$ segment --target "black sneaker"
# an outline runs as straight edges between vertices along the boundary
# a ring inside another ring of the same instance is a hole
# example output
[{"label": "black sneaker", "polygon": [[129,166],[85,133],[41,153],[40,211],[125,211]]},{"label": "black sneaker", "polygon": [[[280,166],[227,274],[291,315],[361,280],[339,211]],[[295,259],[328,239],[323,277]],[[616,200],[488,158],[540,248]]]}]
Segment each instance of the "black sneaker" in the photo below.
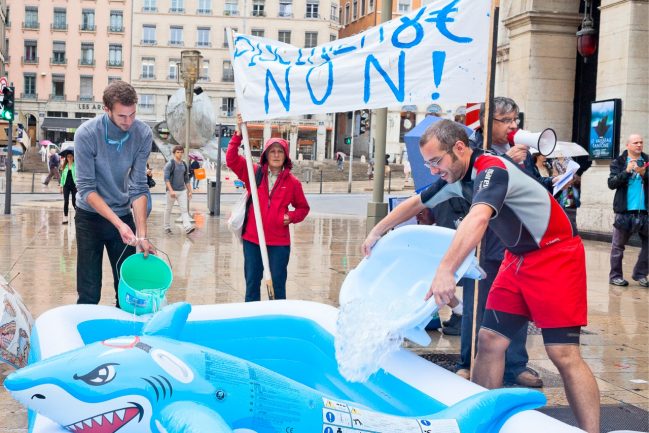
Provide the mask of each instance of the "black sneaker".
[{"label": "black sneaker", "polygon": [[620,277],[615,277],[617,278],[610,279],[609,283],[612,285],[625,287],[629,285],[628,281]]},{"label": "black sneaker", "polygon": [[454,336],[460,336],[461,331],[462,316],[454,313],[452,313],[451,318],[443,323],[442,333],[445,335]]},{"label": "black sneaker", "polygon": [[649,287],[649,280],[645,277],[642,278],[637,280],[636,280],[639,284],[641,286],[646,288]]}]

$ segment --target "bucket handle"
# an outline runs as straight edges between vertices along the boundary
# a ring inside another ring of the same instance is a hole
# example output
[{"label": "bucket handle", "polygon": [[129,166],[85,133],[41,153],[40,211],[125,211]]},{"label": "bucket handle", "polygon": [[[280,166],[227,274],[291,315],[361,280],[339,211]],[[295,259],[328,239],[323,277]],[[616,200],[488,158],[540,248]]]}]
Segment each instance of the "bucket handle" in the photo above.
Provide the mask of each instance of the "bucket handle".
[{"label": "bucket handle", "polygon": [[[151,245],[155,248],[156,252],[161,252],[166,258],[170,268],[173,272],[173,269],[172,264],[168,255],[166,252],[160,249],[153,244],[152,239],[148,238],[139,238],[136,240],[148,240]],[[125,245],[125,246],[117,260],[116,264],[119,264],[122,257],[126,250],[130,245],[126,244]],[[122,278],[120,274],[121,270],[121,266],[116,266],[117,270],[117,274],[118,280]]]}]

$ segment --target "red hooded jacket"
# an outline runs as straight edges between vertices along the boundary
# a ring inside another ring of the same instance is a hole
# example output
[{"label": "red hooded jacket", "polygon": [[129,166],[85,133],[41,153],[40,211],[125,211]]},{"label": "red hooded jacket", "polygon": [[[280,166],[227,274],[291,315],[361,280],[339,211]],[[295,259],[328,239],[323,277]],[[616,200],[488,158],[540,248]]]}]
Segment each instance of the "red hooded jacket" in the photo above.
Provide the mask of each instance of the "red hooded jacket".
[{"label": "red hooded jacket", "polygon": [[[298,223],[304,220],[310,209],[300,182],[290,171],[292,164],[289,155],[288,143],[282,139],[269,139],[265,145],[260,160],[262,164],[263,176],[258,189],[259,202],[266,243],[272,246],[283,246],[290,245],[290,237],[289,226],[284,224],[284,215],[288,214],[290,223]],[[226,164],[245,184],[250,193],[250,181],[247,170],[245,158],[237,152],[243,138],[238,133],[231,138],[226,155]],[[284,149],[286,157],[284,168],[279,174],[272,191],[269,191],[268,170],[265,154],[269,147],[275,143],[279,143]],[[254,211],[251,203],[248,210],[248,217],[242,238],[255,244],[259,244]],[[254,171],[256,172],[260,164],[254,164]],[[288,205],[293,207],[294,211],[289,211]]]}]

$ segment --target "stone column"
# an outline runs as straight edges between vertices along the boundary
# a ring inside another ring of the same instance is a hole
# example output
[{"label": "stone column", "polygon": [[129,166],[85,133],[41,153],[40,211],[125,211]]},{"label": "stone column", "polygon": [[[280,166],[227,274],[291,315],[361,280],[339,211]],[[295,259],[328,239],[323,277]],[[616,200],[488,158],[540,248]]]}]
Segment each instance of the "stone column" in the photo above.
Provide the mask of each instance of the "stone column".
[{"label": "stone column", "polygon": [[[616,98],[622,99],[622,113],[620,137],[620,151],[624,151],[627,138],[631,133],[639,133],[645,138],[645,153],[649,139],[649,33],[649,0],[601,0],[598,52],[597,100]],[[596,160],[582,178],[582,205],[578,213],[578,224],[581,230],[606,234],[610,234],[614,215],[612,208],[614,192],[607,187],[610,160]]]},{"label": "stone column", "polygon": [[501,60],[508,58],[508,79],[507,86],[498,86],[503,90],[507,90],[508,94],[495,96],[508,96],[514,99],[525,114],[525,128],[534,131],[552,127],[560,140],[569,141],[572,135],[572,119],[576,55],[576,32],[581,21],[578,13],[580,0],[561,1],[563,2],[537,0],[529,2],[512,2],[510,7],[504,11],[509,15],[503,17],[503,23],[509,34],[508,53],[500,52]]}]

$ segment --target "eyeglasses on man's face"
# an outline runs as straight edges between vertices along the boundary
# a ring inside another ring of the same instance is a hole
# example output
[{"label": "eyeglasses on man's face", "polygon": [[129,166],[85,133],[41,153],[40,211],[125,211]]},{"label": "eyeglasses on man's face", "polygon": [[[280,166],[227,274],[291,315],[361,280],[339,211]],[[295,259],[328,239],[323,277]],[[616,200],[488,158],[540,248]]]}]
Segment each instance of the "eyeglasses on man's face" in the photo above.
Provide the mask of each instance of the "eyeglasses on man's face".
[{"label": "eyeglasses on man's face", "polygon": [[441,156],[433,158],[429,160],[424,160],[424,165],[430,169],[435,168],[437,168],[445,156],[451,152],[447,151],[446,152],[445,152]]},{"label": "eyeglasses on man's face", "polygon": [[493,120],[503,124],[511,124],[512,122],[519,126],[520,122],[520,118],[516,117],[517,118],[503,118],[499,119],[497,118],[493,118]]}]

